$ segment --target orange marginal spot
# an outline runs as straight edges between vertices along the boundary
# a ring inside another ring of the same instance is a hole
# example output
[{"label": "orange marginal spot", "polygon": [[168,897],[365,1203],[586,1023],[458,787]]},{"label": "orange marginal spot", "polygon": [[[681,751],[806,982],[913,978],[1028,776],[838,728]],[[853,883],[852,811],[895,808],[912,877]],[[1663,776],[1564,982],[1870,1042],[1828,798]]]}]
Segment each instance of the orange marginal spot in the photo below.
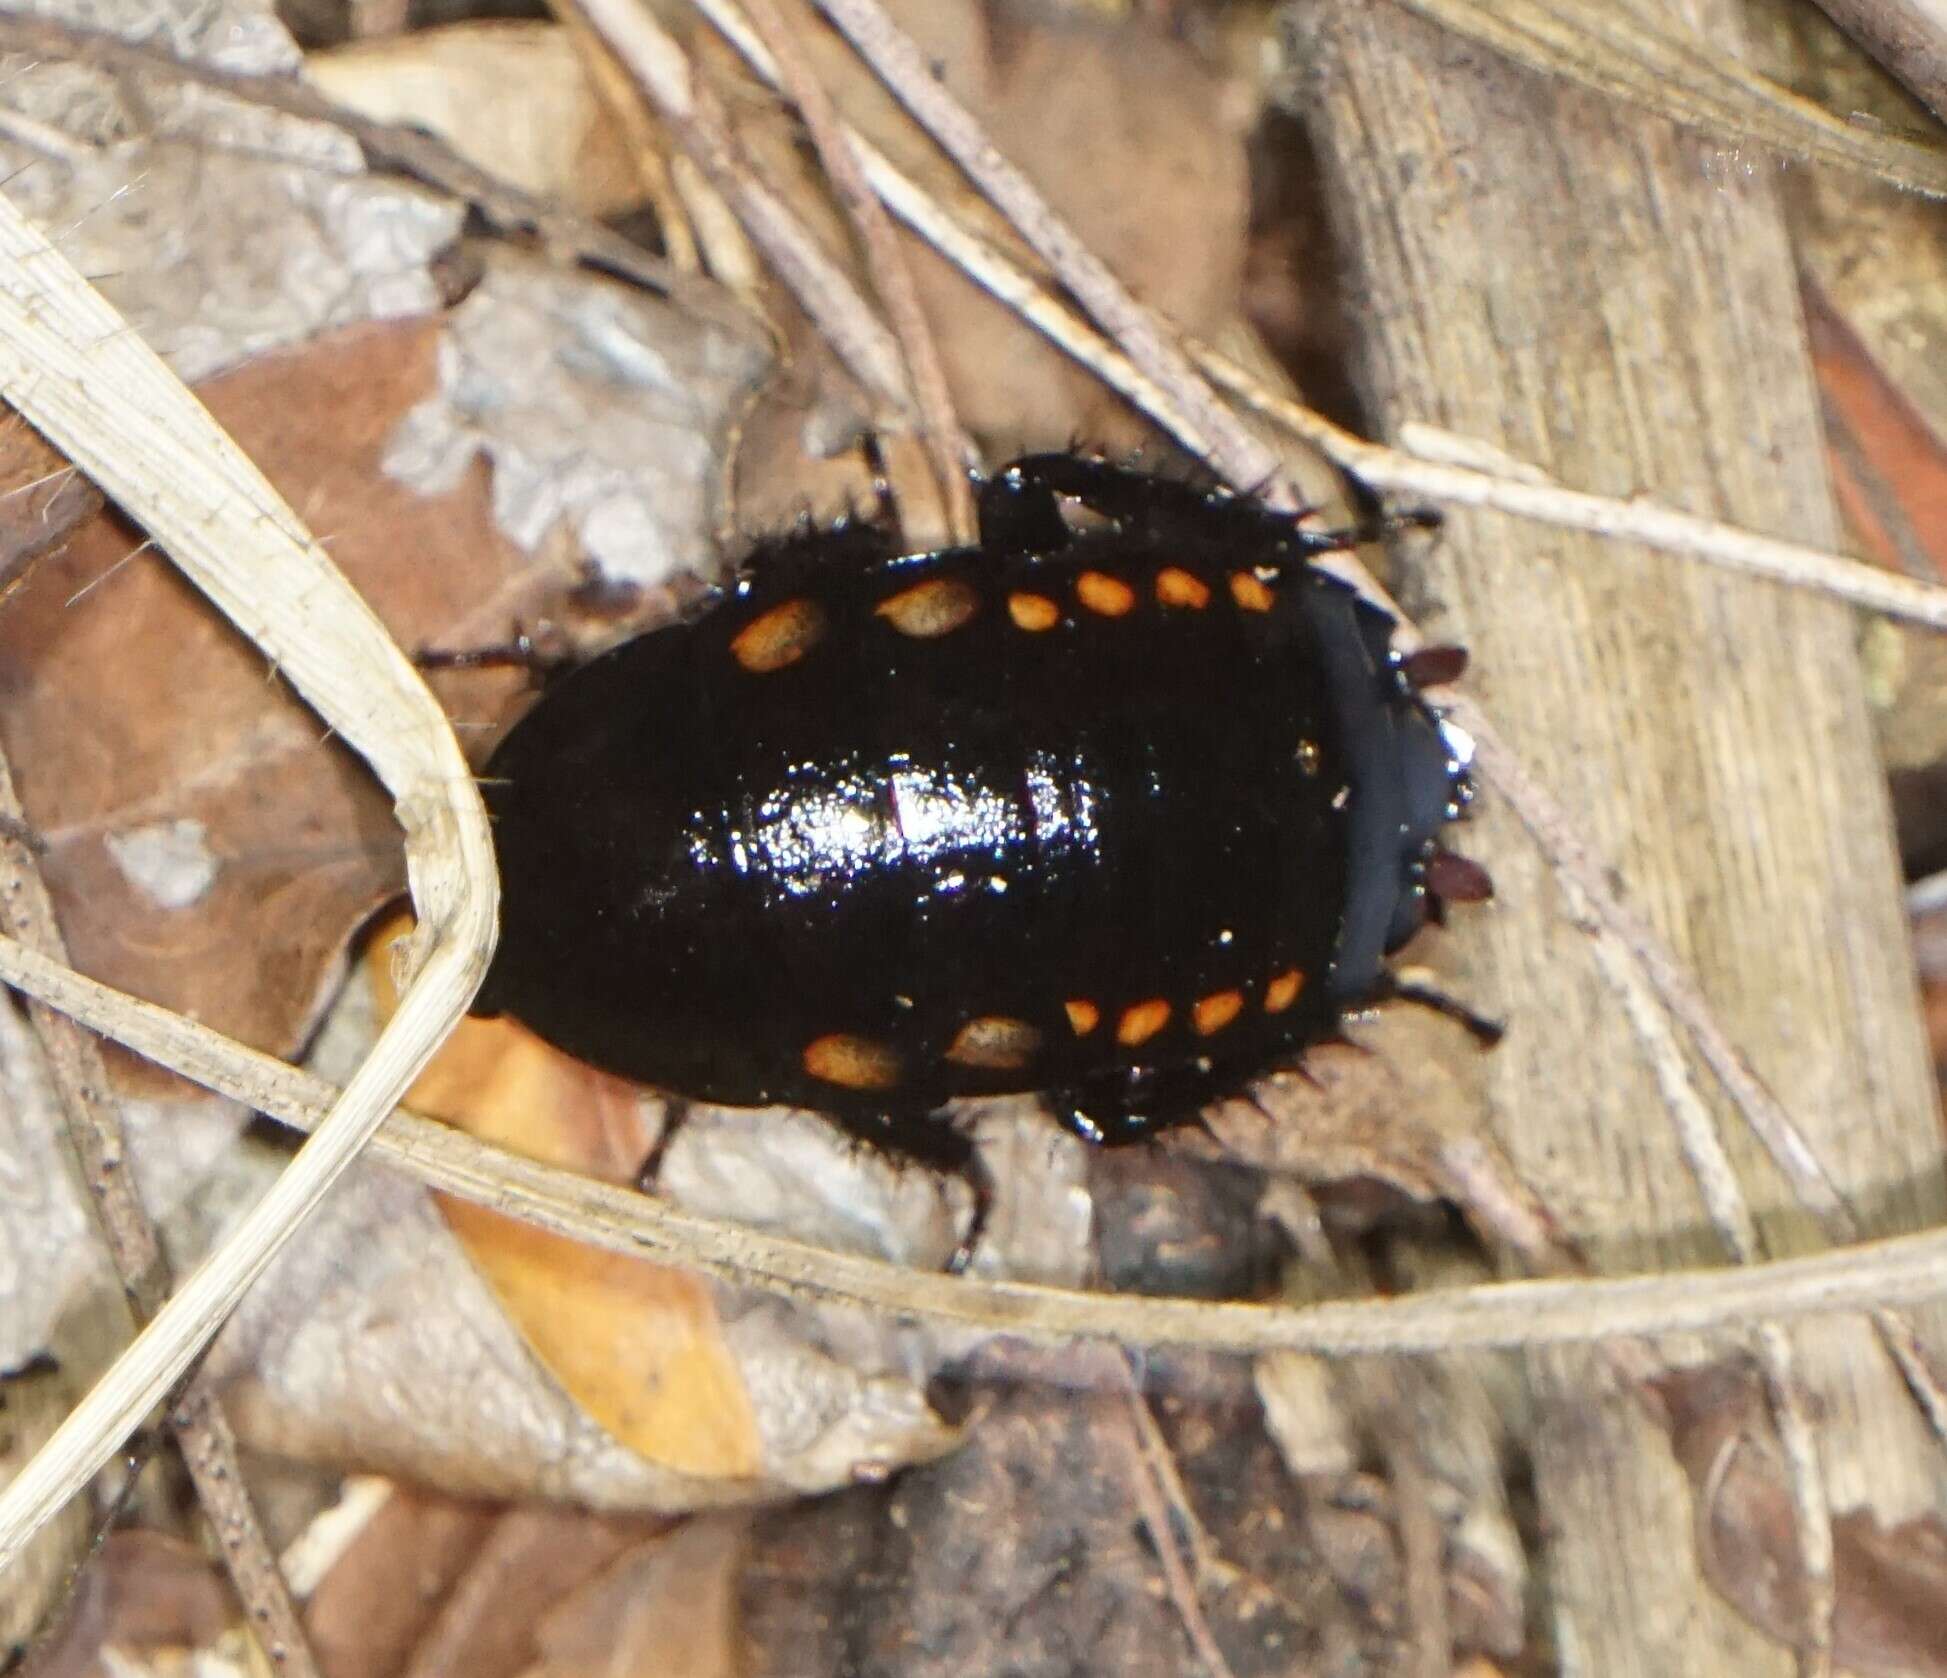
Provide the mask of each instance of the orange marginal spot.
[{"label": "orange marginal spot", "polygon": [[[709,1480],[746,1480],[762,1471],[762,1444],[739,1364],[725,1343],[712,1292],[694,1276],[642,1259],[595,1248],[444,1194],[434,1195],[441,1214],[537,1358],[568,1395],[616,1439],[648,1460]],[[408,1093],[410,1106],[509,1151],[614,1183],[631,1183],[654,1139],[639,1087],[574,1061],[507,1019],[464,1019]],[[366,961],[384,1015],[395,1005],[389,965],[394,944],[411,930],[411,917],[403,913],[376,934]]]},{"label": "orange marginal spot", "polygon": [[1209,1036],[1221,1030],[1237,1018],[1244,1006],[1243,994],[1235,988],[1213,993],[1198,1000],[1192,1010],[1193,1026],[1198,1035]]},{"label": "orange marginal spot", "polygon": [[898,1082],[901,1069],[898,1055],[890,1046],[872,1039],[849,1034],[837,1033],[819,1037],[808,1044],[803,1052],[802,1062],[807,1072],[821,1081],[856,1090],[878,1090],[892,1087]]},{"label": "orange marginal spot", "polygon": [[729,647],[737,662],[753,673],[769,673],[797,662],[822,637],[826,624],[825,613],[816,603],[800,597],[783,603],[753,618],[732,640]]},{"label": "orange marginal spot", "polygon": [[1124,1011],[1118,1022],[1116,1033],[1118,1043],[1128,1047],[1135,1047],[1151,1039],[1165,1027],[1171,1015],[1171,1005],[1164,999],[1156,998],[1133,1005]]},{"label": "orange marginal spot", "polygon": [[1235,602],[1242,609],[1261,612],[1269,612],[1275,600],[1271,591],[1262,579],[1247,571],[1237,571],[1230,574],[1230,591]]},{"label": "orange marginal spot", "polygon": [[1082,573],[1076,581],[1076,597],[1086,609],[1106,617],[1120,617],[1129,613],[1136,604],[1135,592],[1126,582],[1105,573],[1091,570]]},{"label": "orange marginal spot", "polygon": [[1290,1007],[1297,999],[1303,987],[1304,977],[1299,969],[1288,969],[1272,978],[1267,985],[1264,997],[1264,1010],[1269,1013],[1281,1012]]},{"label": "orange marginal spot", "polygon": [[1165,606],[1201,609],[1207,605],[1210,595],[1209,587],[1191,572],[1178,567],[1166,567],[1157,574],[1155,581],[1155,593],[1159,602]]},{"label": "orange marginal spot", "polygon": [[1096,1028],[1100,1019],[1100,1010],[1094,1002],[1086,999],[1069,999],[1064,1004],[1064,1009],[1072,1029],[1077,1036],[1087,1036]]},{"label": "orange marginal spot", "polygon": [[1008,602],[1009,616],[1018,628],[1032,632],[1040,632],[1053,628],[1060,620],[1060,609],[1054,600],[1042,595],[1025,592],[1011,593]]},{"label": "orange marginal spot", "polygon": [[945,635],[969,621],[979,609],[980,599],[972,585],[955,578],[932,578],[887,597],[875,609],[875,614],[886,618],[898,632],[913,638],[933,638]]},{"label": "orange marginal spot", "polygon": [[964,1066],[994,1070],[1019,1070],[1025,1068],[1041,1045],[1041,1032],[1027,1021],[1007,1016],[983,1016],[970,1020],[962,1027],[945,1053],[945,1059]]}]

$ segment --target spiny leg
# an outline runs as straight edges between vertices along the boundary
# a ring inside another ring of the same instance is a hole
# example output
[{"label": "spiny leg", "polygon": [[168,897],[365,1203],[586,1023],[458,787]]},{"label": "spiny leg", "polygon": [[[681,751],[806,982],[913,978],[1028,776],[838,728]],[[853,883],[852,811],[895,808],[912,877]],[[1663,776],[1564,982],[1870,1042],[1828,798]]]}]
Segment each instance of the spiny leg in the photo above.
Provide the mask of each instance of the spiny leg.
[{"label": "spiny leg", "polygon": [[742,561],[741,569],[755,583],[786,588],[816,581],[822,575],[843,574],[892,561],[898,556],[898,546],[889,530],[875,519],[851,517],[824,528],[809,523],[757,542]]},{"label": "spiny leg", "polygon": [[1061,486],[1036,469],[1039,463],[1065,460],[1063,455],[1028,456],[1011,464],[980,486],[977,499],[978,520],[982,544],[987,548],[1040,553],[1056,551],[1067,545],[1071,532],[1061,515],[1058,498]]},{"label": "spiny leg", "polygon": [[995,1198],[995,1186],[970,1137],[951,1122],[944,1112],[938,1111],[918,1117],[862,1109],[844,1112],[842,1126],[863,1146],[876,1149],[896,1162],[915,1164],[964,1183],[973,1197],[973,1214],[947,1265],[948,1274],[963,1273],[986,1231]]},{"label": "spiny leg", "polygon": [[1395,1000],[1421,1007],[1455,1021],[1468,1031],[1482,1049],[1490,1049],[1496,1046],[1506,1034],[1506,1025],[1479,1013],[1463,1002],[1434,987],[1393,979],[1375,1000]]},{"label": "spiny leg", "polygon": [[665,1098],[664,1120],[660,1133],[637,1170],[636,1187],[643,1192],[658,1193],[660,1172],[671,1142],[693,1113],[694,1105],[687,1098],[669,1094]]},{"label": "spiny leg", "polygon": [[1339,531],[1312,531],[1301,527],[1302,514],[1267,510],[1253,495],[1239,495],[1129,469],[1098,458],[1058,453],[1022,456],[985,485],[979,502],[983,539],[991,545],[1050,551],[1064,546],[1070,533],[1060,514],[1058,497],[1067,496],[1119,524],[1139,523],[1158,534],[1200,543],[1234,541],[1240,549],[1289,549],[1305,556],[1353,547],[1409,528],[1436,529],[1443,522],[1437,510],[1418,508],[1362,519]]},{"label": "spiny leg", "polygon": [[579,660],[559,631],[544,625],[532,632],[517,624],[509,641],[456,649],[420,648],[413,655],[413,664],[422,671],[516,668],[525,672],[540,686],[572,669]]},{"label": "spiny leg", "polygon": [[983,538],[991,544],[1046,551],[1064,546],[1071,532],[1060,514],[1059,497],[1068,497],[1119,525],[1139,523],[1152,530],[1207,541],[1211,538],[1213,518],[1222,526],[1236,521],[1238,537],[1255,545],[1263,542],[1267,524],[1297,536],[1295,523],[1283,515],[1268,514],[1251,500],[1130,469],[1096,457],[1063,453],[1044,453],[1021,457],[983,487],[980,505]]}]

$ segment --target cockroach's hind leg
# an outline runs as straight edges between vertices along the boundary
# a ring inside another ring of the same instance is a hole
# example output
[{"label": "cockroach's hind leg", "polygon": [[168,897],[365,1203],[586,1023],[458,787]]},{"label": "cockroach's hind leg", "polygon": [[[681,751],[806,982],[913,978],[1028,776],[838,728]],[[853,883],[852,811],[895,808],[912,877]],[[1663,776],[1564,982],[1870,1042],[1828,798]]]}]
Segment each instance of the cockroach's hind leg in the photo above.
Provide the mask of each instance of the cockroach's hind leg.
[{"label": "cockroach's hind leg", "polygon": [[1410,1003],[1449,1018],[1467,1030],[1483,1050],[1494,1048],[1506,1034],[1506,1025],[1481,1014],[1463,1002],[1435,988],[1410,981],[1392,980],[1378,1000],[1395,1000]]},{"label": "cockroach's hind leg", "polygon": [[645,1193],[659,1193],[660,1172],[672,1140],[693,1114],[694,1104],[685,1098],[671,1094],[664,1096],[665,1108],[664,1120],[660,1133],[644,1158],[636,1174],[636,1188]]},{"label": "cockroach's hind leg", "polygon": [[1383,512],[1359,518],[1349,525],[1330,530],[1305,532],[1312,553],[1340,551],[1387,540],[1409,530],[1432,534],[1444,529],[1444,514],[1438,509],[1430,507],[1414,507],[1395,511]]},{"label": "cockroach's hind leg", "polygon": [[988,1228],[996,1196],[995,1182],[976,1149],[971,1151],[968,1158],[955,1174],[969,1189],[973,1197],[973,1210],[967,1226],[946,1266],[946,1273],[957,1276],[966,1272]]},{"label": "cockroach's hind leg", "polygon": [[525,672],[538,685],[543,685],[570,670],[577,661],[563,634],[544,622],[531,632],[518,624],[510,640],[460,649],[420,648],[413,655],[414,666],[423,671],[517,668]]}]

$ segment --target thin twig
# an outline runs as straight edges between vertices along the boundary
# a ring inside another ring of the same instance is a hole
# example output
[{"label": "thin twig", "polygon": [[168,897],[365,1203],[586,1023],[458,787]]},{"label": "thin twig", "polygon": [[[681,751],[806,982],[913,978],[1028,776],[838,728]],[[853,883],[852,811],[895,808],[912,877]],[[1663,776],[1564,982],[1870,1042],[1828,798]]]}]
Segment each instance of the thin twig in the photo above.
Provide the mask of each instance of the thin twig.
[{"label": "thin twig", "polygon": [[[1578,920],[1591,927],[1592,944],[1608,983],[1618,995],[1657,1080],[1664,1105],[1713,1224],[1733,1261],[1748,1266],[1764,1257],[1759,1231],[1715,1122],[1677,1042],[1671,1017],[1649,986],[1646,975],[1609,928],[1598,924],[1570,887],[1571,904]],[[1813,1678],[1830,1670],[1836,1594],[1831,1514],[1813,1428],[1795,1369],[1790,1337],[1775,1323],[1754,1324],[1753,1341],[1785,1458],[1792,1492],[1800,1566],[1806,1588],[1806,1619],[1799,1648],[1801,1674]]]},{"label": "thin twig", "polygon": [[[168,1267],[156,1231],[138,1195],[128,1163],[125,1132],[96,1037],[71,1019],[37,1000],[28,1009],[99,1220],[104,1242],[138,1324],[153,1318],[169,1292]],[[290,1678],[317,1678],[317,1664],[243,1478],[235,1440],[208,1376],[193,1374],[169,1421],[240,1601],[271,1662]],[[64,964],[69,959],[38,862],[30,847],[11,835],[26,826],[5,754],[0,753],[0,919],[23,945]]]},{"label": "thin twig", "polygon": [[[371,1157],[435,1188],[573,1239],[683,1267],[782,1297],[839,1303],[1055,1344],[1078,1338],[1112,1339],[1128,1347],[1183,1346],[1230,1352],[1294,1350],[1337,1356],[1509,1348],[1743,1329],[1762,1319],[1911,1305],[1947,1296],[1947,1228],[1877,1240],[1841,1250],[1741,1267],[1692,1269],[1637,1276],[1491,1283],[1425,1294],[1298,1307],[1105,1294],[907,1271],[884,1262],[798,1243],[690,1213],[656,1199],[504,1152],[446,1126],[399,1111],[374,1136]],[[0,980],[44,1001],[172,1071],[301,1131],[312,1130],[337,1093],[330,1085],[186,1018],[120,993],[0,937]]]},{"label": "thin twig", "polygon": [[640,98],[631,80],[612,52],[573,14],[560,20],[576,50],[592,96],[622,137],[635,178],[652,210],[666,261],[678,272],[695,275],[703,271],[701,254],[688,211],[672,176],[666,138]]},{"label": "thin twig", "polygon": [[1832,1518],[1817,1434],[1801,1384],[1795,1375],[1793,1350],[1786,1329],[1776,1322],[1761,1322],[1754,1329],[1755,1348],[1785,1463],[1794,1512],[1794,1533],[1806,1596],[1805,1618],[1796,1647],[1799,1678],[1829,1678],[1833,1663],[1837,1596]]},{"label": "thin twig", "polygon": [[1292,508],[1297,504],[1278,456],[1261,442],[1210,389],[1159,320],[1137,300],[987,136],[972,113],[934,76],[922,53],[874,0],[816,0],[817,4],[885,84],[1052,269],[1066,287],[1143,372],[1168,391],[1202,436],[1208,462],[1232,483],[1259,492],[1271,507]]},{"label": "thin twig", "polygon": [[711,308],[710,293],[664,261],[601,224],[519,190],[460,157],[445,142],[422,130],[376,121],[332,103],[298,80],[231,71],[189,60],[103,32],[82,28],[0,7],[0,50],[91,64],[122,73],[137,72],[220,91],[252,105],[333,127],[357,143],[372,168],[406,176],[471,207],[489,227],[504,234],[536,236],[556,259],[580,262],[721,316],[723,311]]},{"label": "thin twig", "polygon": [[[1418,1429],[1397,1369],[1367,1360],[1349,1360],[1338,1375],[1351,1392],[1352,1407],[1384,1459],[1393,1490],[1411,1668],[1421,1678],[1443,1678],[1453,1670],[1453,1651],[1447,1599],[1444,1531],[1430,1498],[1433,1475],[1425,1456]],[[1331,1243],[1314,1196],[1300,1184],[1280,1184],[1288,1209],[1284,1219],[1302,1258],[1307,1288],[1342,1296],[1372,1293],[1373,1279],[1368,1267],[1355,1255],[1348,1263]],[[1612,1341],[1600,1351],[1622,1369],[1625,1380],[1650,1360],[1636,1342]],[[1639,1379],[1629,1386],[1640,1399],[1648,1389]]]},{"label": "thin twig", "polygon": [[880,321],[842,269],[822,250],[813,234],[777,193],[764,183],[737,146],[719,102],[698,80],[684,50],[638,0],[556,0],[557,9],[572,14],[613,52],[641,92],[649,99],[688,157],[730,205],[775,272],[843,363],[877,398],[901,413],[913,405],[897,341]]},{"label": "thin twig", "polygon": [[1947,123],[1947,18],[1934,0],[1817,0],[1822,9],[1942,121]]},{"label": "thin twig", "polygon": [[1385,1461],[1393,1492],[1412,1665],[1419,1678],[1447,1678],[1455,1669],[1445,1566],[1446,1534],[1432,1500],[1433,1477],[1407,1406],[1401,1401],[1393,1366],[1366,1366],[1359,1371],[1358,1388]]},{"label": "thin twig", "polygon": [[1371,489],[1398,492],[1451,505],[1491,509],[1543,523],[1645,545],[1822,594],[1933,629],[1947,629],[1947,589],[1855,560],[1685,512],[1644,496],[1624,500],[1564,487],[1530,464],[1427,427],[1402,427],[1403,449],[1366,441],[1301,404],[1268,390],[1245,369],[1215,350],[1192,344],[1192,354],[1215,381],[1259,413],[1298,436]]},{"label": "thin twig", "polygon": [[[1185,1565],[1168,1507],[1138,1426],[1128,1411],[1148,1409],[1140,1393],[1125,1397],[1124,1430],[1135,1502],[1163,1572],[1165,1587],[1183,1625],[1192,1649],[1210,1678],[1234,1678],[1233,1671],[1215,1637],[1203,1609],[1198,1581]],[[1120,1364],[1120,1354],[1109,1353]]]},{"label": "thin twig", "polygon": [[921,428],[945,506],[949,533],[954,543],[971,543],[978,533],[969,473],[975,455],[956,413],[939,350],[921,304],[910,267],[884,206],[869,185],[844,124],[775,0],[741,0],[745,10],[774,58],[784,93],[797,108],[827,176],[858,237],[875,290],[903,352]]}]

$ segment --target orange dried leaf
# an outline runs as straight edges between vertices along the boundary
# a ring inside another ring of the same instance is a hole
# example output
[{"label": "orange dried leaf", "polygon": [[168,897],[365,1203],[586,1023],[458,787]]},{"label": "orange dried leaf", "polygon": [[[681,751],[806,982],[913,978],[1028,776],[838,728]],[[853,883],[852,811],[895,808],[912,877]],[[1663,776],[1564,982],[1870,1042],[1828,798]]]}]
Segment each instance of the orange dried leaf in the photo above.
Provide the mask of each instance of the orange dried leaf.
[{"label": "orange dried leaf", "polygon": [[[443,1215],[541,1363],[599,1424],[645,1458],[693,1474],[721,1478],[749,1478],[759,1471],[762,1445],[738,1365],[723,1340],[712,1292],[702,1280],[684,1272],[573,1241],[463,1201],[439,1196]],[[499,1147],[609,1181],[630,1181],[649,1144],[636,1087],[572,1061],[510,1021],[464,1020],[407,1096],[411,1106]],[[411,924],[402,915],[373,939],[372,968],[382,1007],[391,1007],[390,950]]]}]

